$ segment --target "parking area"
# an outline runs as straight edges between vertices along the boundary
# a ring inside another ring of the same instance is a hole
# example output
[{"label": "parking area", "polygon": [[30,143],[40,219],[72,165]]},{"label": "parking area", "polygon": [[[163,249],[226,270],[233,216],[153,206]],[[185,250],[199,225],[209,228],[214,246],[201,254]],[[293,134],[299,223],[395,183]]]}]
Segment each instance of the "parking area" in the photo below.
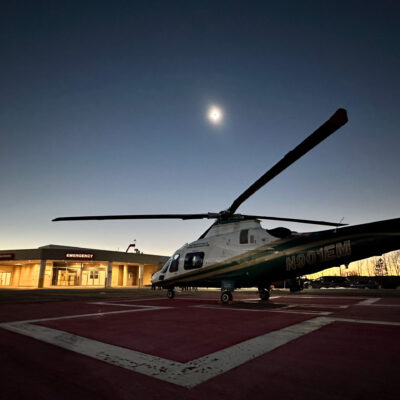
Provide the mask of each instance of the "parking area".
[{"label": "parking area", "polygon": [[193,296],[178,295],[173,301],[158,297],[80,300],[33,304],[16,304],[2,305],[0,309],[1,383],[0,398],[60,399],[73,397],[89,399],[114,398],[181,399],[262,398],[278,396],[288,399],[353,399],[364,398],[397,399],[400,387],[398,379],[400,347],[400,298],[357,296],[274,295],[269,302],[260,303],[255,294],[238,294],[232,304],[220,304],[215,293],[203,293]]}]

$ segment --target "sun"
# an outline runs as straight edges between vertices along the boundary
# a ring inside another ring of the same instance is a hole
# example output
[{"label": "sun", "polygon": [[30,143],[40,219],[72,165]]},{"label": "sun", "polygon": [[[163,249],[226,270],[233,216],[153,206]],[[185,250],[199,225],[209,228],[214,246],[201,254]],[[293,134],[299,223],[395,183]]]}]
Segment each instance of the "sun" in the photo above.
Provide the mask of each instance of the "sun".
[{"label": "sun", "polygon": [[216,106],[213,106],[209,108],[208,113],[208,118],[211,123],[216,124],[216,125],[221,123],[223,118],[223,114],[221,109],[220,108]]}]

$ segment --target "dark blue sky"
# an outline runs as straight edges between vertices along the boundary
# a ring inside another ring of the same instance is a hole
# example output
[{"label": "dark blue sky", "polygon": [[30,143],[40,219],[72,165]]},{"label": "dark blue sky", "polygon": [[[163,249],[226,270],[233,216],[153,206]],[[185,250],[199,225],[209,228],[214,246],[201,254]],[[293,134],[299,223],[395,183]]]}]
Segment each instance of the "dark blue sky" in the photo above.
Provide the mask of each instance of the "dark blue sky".
[{"label": "dark blue sky", "polygon": [[[170,1],[59,2],[49,1],[15,2],[2,6],[0,14],[1,62],[0,121],[1,143],[0,151],[1,217],[0,248],[24,248],[56,243],[124,250],[135,237],[142,251],[168,254],[185,242],[195,239],[210,225],[210,221],[142,221],[51,223],[55,216],[98,214],[204,212],[222,210],[263,173],[323,122],[339,107],[347,108],[349,123],[257,193],[239,208],[238,212],[337,221],[343,217],[352,224],[399,217],[400,37],[400,7],[396,1],[278,1]],[[207,108],[215,103],[224,109],[224,122],[216,128],[206,118]],[[316,230],[320,227],[263,222],[266,227],[285,225],[299,231]]]}]

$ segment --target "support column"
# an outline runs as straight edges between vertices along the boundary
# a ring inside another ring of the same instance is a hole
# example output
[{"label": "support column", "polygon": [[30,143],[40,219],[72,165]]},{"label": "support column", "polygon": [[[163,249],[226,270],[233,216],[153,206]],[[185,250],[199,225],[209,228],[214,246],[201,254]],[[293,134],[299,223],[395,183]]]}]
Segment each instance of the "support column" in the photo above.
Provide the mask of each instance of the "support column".
[{"label": "support column", "polygon": [[43,288],[44,286],[44,281],[46,265],[46,260],[41,260],[40,263],[39,275],[38,284],[38,288]]},{"label": "support column", "polygon": [[124,287],[127,286],[127,269],[128,269],[127,265],[124,265],[123,274],[123,285]]},{"label": "support column", "polygon": [[143,286],[144,269],[144,264],[139,264],[139,288],[142,288]]},{"label": "support column", "polygon": [[113,287],[112,286],[112,262],[108,262],[107,271],[106,287],[109,288]]},{"label": "support column", "polygon": [[81,263],[80,266],[79,274],[78,279],[78,285],[81,286],[82,286],[82,277],[83,263]]},{"label": "support column", "polygon": [[21,271],[21,266],[15,266],[13,267],[12,278],[12,286],[15,287],[19,287],[19,283]]}]

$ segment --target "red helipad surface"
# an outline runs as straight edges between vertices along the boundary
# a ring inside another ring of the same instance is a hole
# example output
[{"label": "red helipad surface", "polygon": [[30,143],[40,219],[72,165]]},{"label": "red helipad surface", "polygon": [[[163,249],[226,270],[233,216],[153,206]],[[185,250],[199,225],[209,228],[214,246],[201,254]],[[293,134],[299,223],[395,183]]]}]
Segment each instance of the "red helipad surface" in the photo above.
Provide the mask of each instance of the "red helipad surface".
[{"label": "red helipad surface", "polygon": [[368,398],[397,399],[400,387],[398,361],[400,353],[400,298],[388,298],[313,296],[285,296],[273,298],[267,305],[257,303],[253,294],[229,305],[223,305],[211,298],[184,298],[179,295],[174,300],[154,299],[141,300],[121,299],[104,302],[82,301],[1,306],[0,312],[0,362],[3,381],[0,387],[0,398],[59,399],[83,398],[88,399],[198,399],[206,397],[210,399],[264,399],[272,396],[287,399],[363,399]]},{"label": "red helipad surface", "polygon": [[53,328],[107,343],[120,346],[176,361],[185,362],[214,352],[266,333],[286,327],[310,318],[309,315],[278,313],[272,320],[267,313],[243,312],[238,315],[238,311],[218,309],[213,310],[198,308],[196,302],[175,301],[176,307],[169,309],[161,309],[153,311],[150,319],[148,312],[125,314],[113,314],[100,317],[45,321],[38,324],[48,327]]}]

